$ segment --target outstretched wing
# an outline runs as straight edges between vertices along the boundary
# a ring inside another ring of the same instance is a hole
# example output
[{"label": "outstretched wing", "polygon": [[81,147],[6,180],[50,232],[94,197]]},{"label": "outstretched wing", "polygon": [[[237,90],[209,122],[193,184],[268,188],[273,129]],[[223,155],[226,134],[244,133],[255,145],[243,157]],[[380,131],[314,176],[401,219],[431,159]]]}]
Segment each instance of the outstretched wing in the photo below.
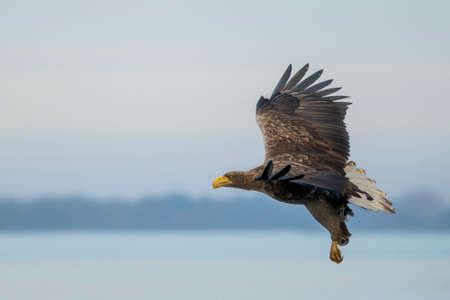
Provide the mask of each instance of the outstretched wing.
[{"label": "outstretched wing", "polygon": [[316,83],[323,71],[318,71],[309,76],[304,78],[308,68],[308,63],[291,77],[291,65],[288,66],[269,99],[261,97],[257,104],[256,115],[257,122],[263,134],[266,156],[266,162],[272,160],[275,168],[281,168],[287,165],[291,166],[290,174],[306,174],[302,180],[309,184],[343,193],[347,182],[344,169],[349,155],[349,138],[344,121],[347,108],[350,103],[337,101],[348,97],[332,95],[341,88],[326,88],[333,80],[328,80]]}]

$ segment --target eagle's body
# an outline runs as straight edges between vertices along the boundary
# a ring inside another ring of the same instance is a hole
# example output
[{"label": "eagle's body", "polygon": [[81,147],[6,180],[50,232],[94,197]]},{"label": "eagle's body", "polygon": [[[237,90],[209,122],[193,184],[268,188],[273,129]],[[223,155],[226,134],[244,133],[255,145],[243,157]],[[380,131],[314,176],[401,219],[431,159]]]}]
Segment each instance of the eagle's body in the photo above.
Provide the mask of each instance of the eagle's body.
[{"label": "eagle's body", "polygon": [[386,198],[386,194],[375,187],[374,181],[366,177],[364,171],[356,168],[355,162],[348,162],[349,152],[349,138],[344,121],[346,111],[350,103],[337,101],[348,97],[331,95],[341,88],[323,89],[332,82],[329,80],[313,85],[323,72],[321,70],[302,80],[308,69],[307,64],[291,77],[291,66],[285,71],[270,98],[261,97],[256,106],[256,119],[263,135],[266,155],[264,164],[246,172],[230,172],[216,179],[213,184],[214,187],[226,186],[262,192],[277,200],[288,203],[305,205],[316,220],[330,232],[332,243],[330,254],[332,260],[339,263],[342,259],[337,244],[344,245],[348,243],[350,234],[345,224],[346,215],[353,214],[347,203],[351,203],[368,209],[394,212],[392,205]]}]

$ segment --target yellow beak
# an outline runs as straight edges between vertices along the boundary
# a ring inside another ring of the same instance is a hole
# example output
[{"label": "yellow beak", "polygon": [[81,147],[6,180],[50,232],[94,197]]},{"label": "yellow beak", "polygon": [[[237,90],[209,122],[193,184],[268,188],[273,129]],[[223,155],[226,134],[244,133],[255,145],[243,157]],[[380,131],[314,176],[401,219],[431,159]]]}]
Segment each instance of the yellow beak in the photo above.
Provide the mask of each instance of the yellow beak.
[{"label": "yellow beak", "polygon": [[232,182],[228,177],[224,176],[219,176],[213,181],[212,186],[215,189],[224,186],[230,185]]}]

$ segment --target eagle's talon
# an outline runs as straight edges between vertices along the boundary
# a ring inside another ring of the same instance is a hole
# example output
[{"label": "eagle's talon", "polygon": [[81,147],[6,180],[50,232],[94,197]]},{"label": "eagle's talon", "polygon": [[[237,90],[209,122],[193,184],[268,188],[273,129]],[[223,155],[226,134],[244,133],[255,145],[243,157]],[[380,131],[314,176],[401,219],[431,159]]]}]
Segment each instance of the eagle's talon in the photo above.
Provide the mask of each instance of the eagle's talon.
[{"label": "eagle's talon", "polygon": [[335,241],[333,240],[331,245],[330,252],[330,260],[338,264],[342,262],[343,260],[343,256],[342,256],[340,251],[337,245],[337,241]]}]

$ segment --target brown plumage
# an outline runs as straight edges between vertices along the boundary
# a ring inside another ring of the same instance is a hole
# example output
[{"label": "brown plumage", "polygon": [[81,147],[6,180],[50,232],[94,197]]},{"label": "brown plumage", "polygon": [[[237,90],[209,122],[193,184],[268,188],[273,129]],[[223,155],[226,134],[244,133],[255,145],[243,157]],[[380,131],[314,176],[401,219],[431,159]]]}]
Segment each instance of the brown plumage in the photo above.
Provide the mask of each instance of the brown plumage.
[{"label": "brown plumage", "polygon": [[270,98],[260,97],[256,107],[256,120],[262,132],[265,148],[265,160],[263,164],[251,170],[242,172],[230,172],[217,178],[213,183],[214,188],[226,186],[262,192],[277,200],[288,203],[305,205],[314,218],[330,232],[332,243],[330,251],[330,259],[337,263],[343,261],[337,245],[344,245],[348,243],[350,235],[345,223],[346,216],[353,214],[347,203],[351,203],[368,209],[394,212],[392,205],[386,198],[386,194],[375,187],[374,181],[366,177],[364,170],[357,169],[355,163],[348,162],[349,152],[349,138],[344,121],[349,102],[339,102],[347,96],[332,95],[341,88],[326,88],[333,80],[328,80],[315,84],[323,71],[321,70],[303,79],[308,71],[308,63],[291,77],[291,65],[289,65],[276,86]]}]

